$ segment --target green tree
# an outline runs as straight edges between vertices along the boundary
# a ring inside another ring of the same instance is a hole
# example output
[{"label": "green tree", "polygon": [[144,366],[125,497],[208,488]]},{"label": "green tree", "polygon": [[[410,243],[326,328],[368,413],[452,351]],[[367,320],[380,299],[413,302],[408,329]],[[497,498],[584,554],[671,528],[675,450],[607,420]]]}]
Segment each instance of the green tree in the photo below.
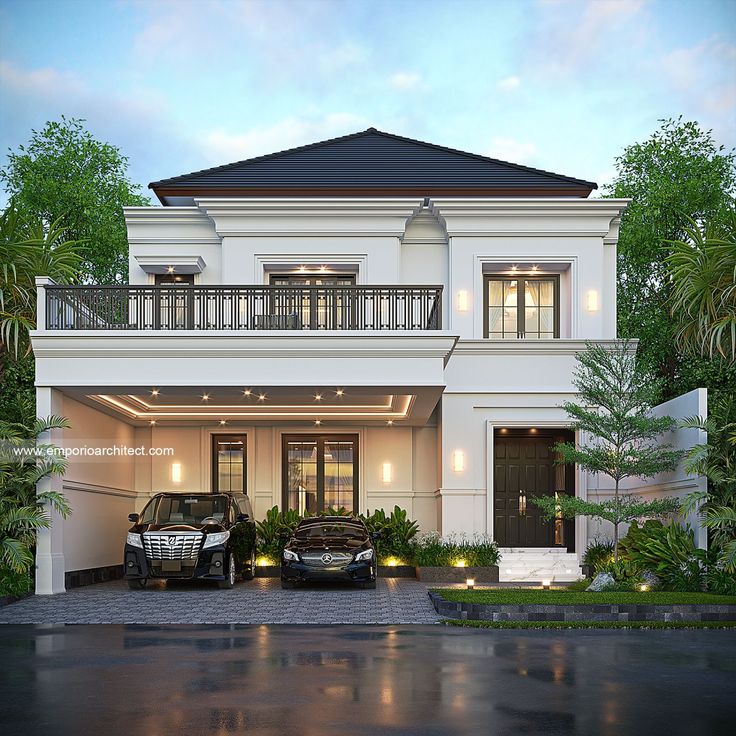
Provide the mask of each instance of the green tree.
[{"label": "green tree", "polygon": [[36,296],[35,275],[46,275],[61,283],[73,282],[78,278],[81,261],[78,242],[67,239],[65,230],[56,220],[45,227],[38,219],[24,219],[12,203],[0,217],[0,368],[7,357],[5,353],[12,352],[16,358],[22,345],[28,348],[28,331],[34,327],[36,315]]},{"label": "green tree", "polygon": [[115,146],[95,139],[83,126],[84,120],[62,117],[60,121],[49,121],[40,132],[34,130],[28,143],[9,153],[7,166],[0,171],[0,179],[23,217],[40,219],[44,224],[64,222],[69,239],[83,243],[82,280],[103,284],[127,281],[128,255],[123,206],[150,205],[149,199],[140,193],[140,187],[130,181],[127,174],[128,160]]},{"label": "green tree", "polygon": [[736,362],[736,209],[732,208],[721,217],[701,224],[689,219],[689,226],[685,228],[685,239],[669,241],[670,251],[665,263],[672,286],[670,300],[671,312],[676,321],[678,342],[685,353],[704,355],[710,358],[720,357],[732,364]]},{"label": "green tree", "polygon": [[[61,475],[66,471],[66,463],[51,444],[38,441],[40,435],[54,428],[62,428],[70,426],[65,418],[55,416],[36,420],[30,429],[21,424],[0,422],[0,585],[7,588],[10,593],[29,587],[18,583],[27,578],[33,564],[33,550],[35,546],[37,530],[50,526],[49,509],[53,509],[65,517],[72,511],[64,496],[56,491],[36,493],[36,485],[42,478]],[[32,448],[34,444],[40,454],[22,453],[17,451]]]},{"label": "green tree", "polygon": [[652,417],[651,412],[660,388],[637,364],[631,343],[621,341],[612,347],[587,343],[585,351],[577,355],[578,366],[574,374],[573,383],[579,393],[579,403],[566,402],[562,405],[573,422],[573,427],[584,435],[584,444],[558,443],[554,449],[561,463],[575,463],[590,473],[606,475],[614,481],[614,497],[598,503],[566,496],[531,498],[549,517],[585,515],[609,520],[614,525],[614,561],[618,561],[619,525],[637,519],[662,516],[676,511],[680,508],[676,499],[661,499],[645,502],[629,494],[620,494],[621,480],[632,477],[646,478],[675,468],[683,453],[660,441],[661,435],[675,428],[675,421],[670,417]]},{"label": "green tree", "polygon": [[679,323],[669,310],[672,288],[666,259],[672,246],[661,247],[669,241],[684,241],[687,236],[688,218],[698,222],[718,219],[732,204],[736,181],[735,156],[715,142],[711,132],[703,130],[696,122],[686,122],[680,118],[661,121],[660,128],[645,141],[628,146],[616,161],[617,174],[612,184],[603,189],[607,196],[633,198],[622,218],[618,248],[618,334],[624,338],[640,338],[638,354],[642,366],[663,380],[660,401],[698,386],[697,381],[710,374],[708,365],[691,366],[691,360],[684,360],[675,339]]}]

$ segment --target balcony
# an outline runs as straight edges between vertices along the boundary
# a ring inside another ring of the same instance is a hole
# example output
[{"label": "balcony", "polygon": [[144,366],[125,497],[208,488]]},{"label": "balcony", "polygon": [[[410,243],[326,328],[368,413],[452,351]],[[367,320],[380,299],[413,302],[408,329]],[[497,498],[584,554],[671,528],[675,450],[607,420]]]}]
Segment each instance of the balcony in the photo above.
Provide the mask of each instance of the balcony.
[{"label": "balcony", "polygon": [[158,331],[268,331],[279,330],[302,331],[416,331],[441,330],[443,286],[191,286],[45,286],[45,325],[39,317],[39,324],[47,330]]}]

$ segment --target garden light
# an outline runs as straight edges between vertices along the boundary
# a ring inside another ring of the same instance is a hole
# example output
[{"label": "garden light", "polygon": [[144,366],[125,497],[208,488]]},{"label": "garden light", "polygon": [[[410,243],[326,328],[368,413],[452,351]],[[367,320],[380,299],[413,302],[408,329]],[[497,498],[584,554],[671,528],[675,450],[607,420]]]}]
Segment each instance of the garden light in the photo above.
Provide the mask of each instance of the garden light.
[{"label": "garden light", "polygon": [[475,584],[475,579],[473,578],[467,578],[466,581],[466,585],[467,589],[473,589]]},{"label": "garden light", "polygon": [[259,557],[256,564],[260,567],[264,567],[273,565],[273,563],[271,559],[267,557],[263,556]]},{"label": "garden light", "polygon": [[542,580],[542,587],[545,589],[550,589],[551,583],[551,581],[549,580]]},{"label": "garden light", "polygon": [[645,584],[641,584],[638,589],[642,592],[647,592],[649,589],[649,585]]},{"label": "garden light", "polygon": [[466,561],[462,559],[461,560],[457,560],[455,563],[455,567],[464,568],[466,565]]}]

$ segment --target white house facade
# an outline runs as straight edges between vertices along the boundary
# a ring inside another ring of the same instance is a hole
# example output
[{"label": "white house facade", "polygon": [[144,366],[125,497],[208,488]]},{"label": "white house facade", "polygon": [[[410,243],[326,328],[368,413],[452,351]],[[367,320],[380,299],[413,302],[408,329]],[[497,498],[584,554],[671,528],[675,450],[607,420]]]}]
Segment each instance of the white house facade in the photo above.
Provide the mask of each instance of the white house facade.
[{"label": "white house facade", "polygon": [[[67,416],[72,428],[53,432],[50,440],[71,452],[65,477],[44,482],[65,492],[74,513],[39,535],[37,593],[61,592],[81,573],[120,566],[128,513],[140,510],[154,492],[239,489],[249,494],[259,519],[272,505],[312,511],[341,506],[357,512],[400,505],[427,531],[491,534],[502,549],[501,579],[576,579],[586,542],[601,530],[585,520],[545,522],[527,498],[539,494],[606,495],[605,481],[554,463],[553,443],[574,437],[561,404],[575,397],[571,379],[577,354],[588,340],[606,344],[616,340],[616,244],[625,200],[589,198],[595,184],[369,130],[357,134],[151,184],[163,206],[127,208],[129,285],[61,287],[38,279],[38,325],[32,336],[37,368],[38,414]],[[704,483],[681,470],[637,487],[642,494],[684,494]],[[706,413],[704,390],[670,401],[669,415]],[[700,440],[696,432],[679,431],[672,440],[685,447]],[[91,518],[101,533],[90,539]],[[111,447],[132,449],[102,456]]]}]

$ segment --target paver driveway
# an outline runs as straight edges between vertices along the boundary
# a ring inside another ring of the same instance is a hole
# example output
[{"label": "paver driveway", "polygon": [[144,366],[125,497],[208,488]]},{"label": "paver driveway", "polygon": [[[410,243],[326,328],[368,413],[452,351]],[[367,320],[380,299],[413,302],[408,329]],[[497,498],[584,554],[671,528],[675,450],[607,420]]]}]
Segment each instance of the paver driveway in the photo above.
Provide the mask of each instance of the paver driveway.
[{"label": "paver driveway", "polygon": [[394,578],[378,579],[377,590],[363,590],[344,585],[309,587],[283,591],[277,579],[260,579],[238,583],[233,590],[220,590],[203,583],[154,584],[141,591],[130,591],[122,580],[73,589],[66,593],[53,596],[35,596],[0,609],[0,623],[69,624],[98,623],[158,624],[167,623],[200,624],[268,624],[378,624],[437,623],[439,619],[428,598],[426,585],[415,580]]}]

